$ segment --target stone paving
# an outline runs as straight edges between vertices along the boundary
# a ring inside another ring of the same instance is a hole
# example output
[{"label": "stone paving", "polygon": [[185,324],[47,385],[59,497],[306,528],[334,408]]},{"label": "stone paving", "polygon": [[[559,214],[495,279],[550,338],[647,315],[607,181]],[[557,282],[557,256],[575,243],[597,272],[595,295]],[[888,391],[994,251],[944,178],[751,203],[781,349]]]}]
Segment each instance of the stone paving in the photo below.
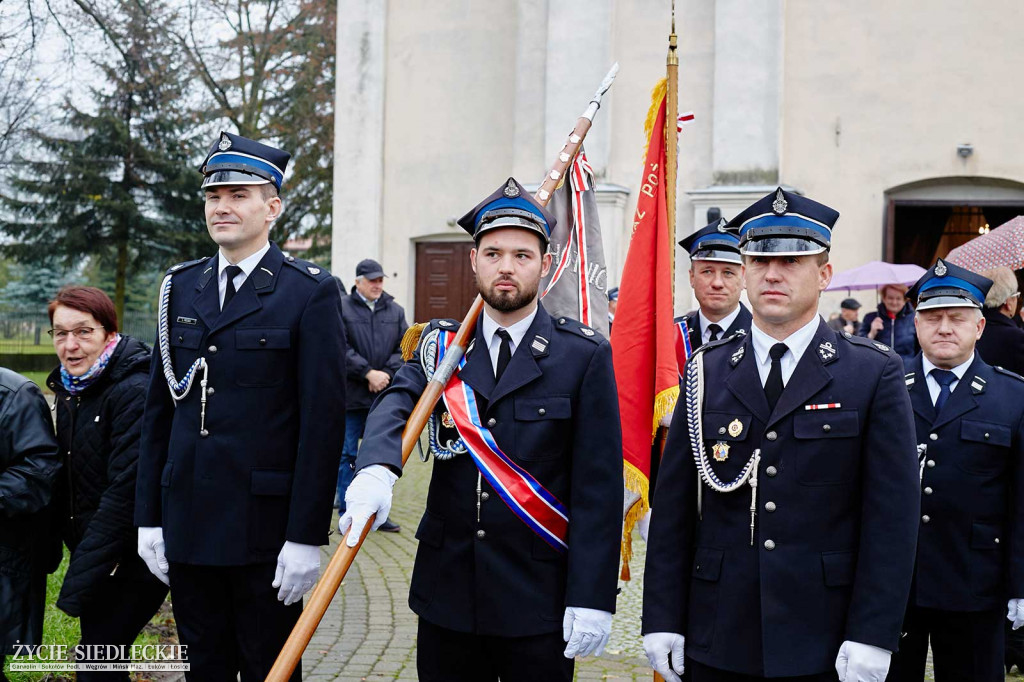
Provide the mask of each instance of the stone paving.
[{"label": "stone paving", "polygon": [[[422,464],[414,454],[396,488],[391,518],[403,527],[400,533],[370,533],[303,657],[303,679],[315,682],[334,680],[344,682],[416,680],[416,617],[407,605],[408,588],[416,549],[415,530],[424,507],[431,464]],[[633,580],[625,585],[618,601],[618,611],[613,622],[613,634],[603,657],[580,660],[577,664],[577,680],[651,680],[652,676],[643,654],[639,633],[644,543],[638,539],[634,544],[637,554],[633,562]],[[325,567],[337,542],[335,533],[331,547],[325,549],[323,563]]]}]

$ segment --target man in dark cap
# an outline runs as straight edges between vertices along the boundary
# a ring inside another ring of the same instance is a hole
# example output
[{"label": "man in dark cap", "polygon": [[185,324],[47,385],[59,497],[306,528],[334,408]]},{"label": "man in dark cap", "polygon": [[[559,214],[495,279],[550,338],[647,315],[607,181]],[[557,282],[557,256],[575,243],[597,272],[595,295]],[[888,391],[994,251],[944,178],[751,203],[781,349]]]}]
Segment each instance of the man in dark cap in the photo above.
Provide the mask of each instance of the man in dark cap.
[{"label": "man in dark cap", "polygon": [[726,220],[721,219],[694,232],[678,244],[687,251],[690,258],[689,281],[699,305],[698,309],[675,320],[680,333],[681,345],[688,350],[680,358],[680,369],[691,352],[705,343],[731,335],[739,329],[750,329],[751,313],[740,301],[740,295],[743,289],[743,265],[739,249],[739,239],[732,233],[725,231]]},{"label": "man in dark cap", "polygon": [[[417,646],[419,679],[425,682],[572,681],[575,657],[601,653],[608,639],[615,602],[623,487],[620,425],[610,345],[598,332],[574,320],[549,316],[538,301],[539,283],[551,264],[547,246],[554,219],[512,177],[458,222],[477,242],[470,255],[484,307],[460,369],[449,383],[429,425],[430,449],[435,459],[425,513],[416,533],[419,543],[410,589],[409,605],[420,616]],[[432,320],[412,360],[404,365],[371,410],[340,527],[353,545],[373,512],[378,524],[388,516],[393,483],[401,471],[400,435],[409,415],[460,323],[454,320]]]},{"label": "man in dark cap", "polygon": [[990,682],[1003,679],[1004,603],[1014,630],[1024,624],[1024,487],[1024,379],[1010,371],[987,364],[975,351],[976,342],[987,330],[981,308],[993,281],[939,258],[907,294],[916,305],[915,324],[921,351],[908,367],[905,382],[913,405],[920,462],[921,504],[916,569],[903,629],[905,633],[888,678],[895,682],[922,682],[930,643],[936,679]]},{"label": "man in dark cap", "polygon": [[[377,395],[387,387],[402,364],[401,341],[408,327],[404,310],[383,288],[385,275],[382,266],[374,259],[363,259],[356,267],[355,283],[349,295],[342,298],[342,308],[348,344],[346,362],[347,380],[345,417],[346,421],[345,439],[338,476],[337,493],[340,515],[345,511],[345,494],[354,474],[359,440],[362,438],[369,409]],[[378,529],[387,532],[398,532],[401,526],[387,519]]]},{"label": "man in dark cap", "polygon": [[670,682],[688,668],[695,682],[776,679],[808,682],[834,680],[882,682],[899,641],[903,607],[909,592],[917,527],[918,481],[910,403],[902,382],[902,363],[888,346],[831,330],[817,312],[819,296],[832,278],[828,257],[837,211],[780,188],[737,215],[727,226],[738,235],[753,318],[749,333],[737,333],[698,348],[688,361],[657,484],[657,510],[650,523],[643,604],[644,646],[652,666]]},{"label": "man in dark cap", "polygon": [[269,227],[283,210],[279,193],[289,154],[235,134],[221,133],[201,167],[208,233],[219,248],[215,256],[172,266],[162,284],[158,337],[141,436],[135,517],[139,532],[139,553],[155,576],[170,585],[180,643],[188,646],[189,677],[201,680],[264,680],[301,611],[303,595],[318,579],[320,547],[328,542],[333,495],[345,425],[345,342],[339,286],[329,272],[311,263],[287,256],[268,239]]},{"label": "man in dark cap", "polygon": [[845,298],[840,305],[840,312],[838,317],[829,321],[829,327],[840,333],[845,332],[852,334],[856,334],[859,328],[858,311],[862,305],[855,298]]}]

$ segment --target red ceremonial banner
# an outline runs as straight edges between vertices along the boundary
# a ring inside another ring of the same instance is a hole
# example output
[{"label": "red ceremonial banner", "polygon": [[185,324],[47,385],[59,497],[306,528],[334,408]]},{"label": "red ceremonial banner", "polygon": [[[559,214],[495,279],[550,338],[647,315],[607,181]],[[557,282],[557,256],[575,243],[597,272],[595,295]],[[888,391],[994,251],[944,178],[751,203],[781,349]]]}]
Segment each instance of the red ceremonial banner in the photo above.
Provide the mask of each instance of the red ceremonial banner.
[{"label": "red ceremonial banner", "polygon": [[679,371],[676,358],[672,274],[672,244],[669,237],[665,181],[665,154],[666,82],[662,81],[654,90],[646,127],[648,146],[632,232],[621,280],[618,305],[611,336],[611,342],[621,418],[626,500],[634,502],[626,511],[622,543],[622,558],[627,565],[632,554],[630,538],[633,527],[647,513],[653,438],[661,418],[673,410],[679,393]]}]

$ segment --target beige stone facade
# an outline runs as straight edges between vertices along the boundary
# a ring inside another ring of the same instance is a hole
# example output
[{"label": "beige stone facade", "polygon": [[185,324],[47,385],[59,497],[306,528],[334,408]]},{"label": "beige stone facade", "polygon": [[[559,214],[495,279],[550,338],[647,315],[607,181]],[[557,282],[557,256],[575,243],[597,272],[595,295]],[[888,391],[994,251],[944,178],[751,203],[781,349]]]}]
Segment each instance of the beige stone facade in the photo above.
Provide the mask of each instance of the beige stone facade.
[{"label": "beige stone facade", "polygon": [[[1016,0],[934,1],[678,0],[676,11],[680,48],[680,110],[696,112],[679,139],[678,236],[704,225],[707,208],[717,205],[727,218],[780,183],[837,208],[842,214],[834,237],[832,261],[837,272],[876,258],[932,258],[944,246],[907,248],[916,230],[940,230],[945,210],[978,205],[989,223],[1024,209],[1024,139],[1017,122],[1023,109],[1024,17]],[[464,238],[453,222],[511,174],[526,184],[539,182],[611,61],[622,69],[586,143],[600,186],[601,216],[611,287],[619,282],[642,163],[643,125],[653,84],[664,74],[670,6],[669,0],[340,0],[334,270],[348,283],[358,259],[379,257],[392,277],[387,289],[411,309],[415,295],[416,243]],[[686,311],[692,304],[685,276],[687,259],[680,253],[676,310]],[[823,300],[823,313],[837,304],[838,293]]]}]

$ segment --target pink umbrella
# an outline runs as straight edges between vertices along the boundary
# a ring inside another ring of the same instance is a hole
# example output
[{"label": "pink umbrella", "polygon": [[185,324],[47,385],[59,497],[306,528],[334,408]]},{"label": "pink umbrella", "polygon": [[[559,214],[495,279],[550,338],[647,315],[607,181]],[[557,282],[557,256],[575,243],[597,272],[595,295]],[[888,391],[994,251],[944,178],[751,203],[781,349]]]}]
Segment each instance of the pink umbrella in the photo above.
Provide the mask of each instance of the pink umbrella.
[{"label": "pink umbrella", "polygon": [[1004,266],[1014,270],[1024,268],[1024,216],[1017,216],[1004,224],[950,251],[946,259],[973,272],[981,272],[988,269]]},{"label": "pink umbrella", "polygon": [[826,290],[853,290],[874,289],[891,284],[901,284],[909,286],[915,283],[924,273],[926,269],[913,264],[895,264],[879,261],[873,261],[864,265],[836,274]]}]

